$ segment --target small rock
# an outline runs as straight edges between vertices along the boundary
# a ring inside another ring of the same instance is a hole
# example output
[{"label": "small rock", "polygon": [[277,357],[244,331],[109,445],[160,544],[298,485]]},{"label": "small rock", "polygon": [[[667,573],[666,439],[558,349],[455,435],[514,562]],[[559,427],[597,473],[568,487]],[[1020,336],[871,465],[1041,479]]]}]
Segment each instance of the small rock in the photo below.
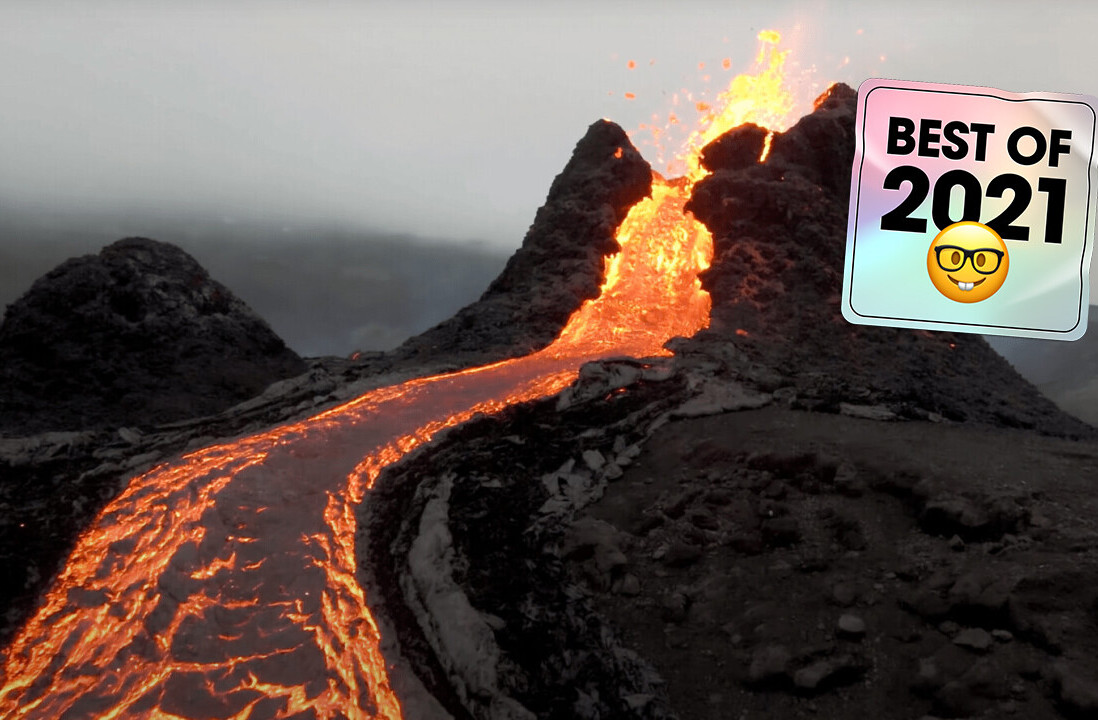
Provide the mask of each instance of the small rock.
[{"label": "small rock", "polygon": [[981,628],[970,628],[961,632],[953,638],[953,643],[959,646],[964,647],[980,652],[984,652],[989,648],[992,643],[992,639],[989,633]]},{"label": "small rock", "polygon": [[782,560],[778,560],[767,568],[768,574],[783,577],[791,573],[792,567],[790,564]]},{"label": "small rock", "polygon": [[774,618],[780,614],[778,607],[774,602],[765,601],[753,604],[746,608],[742,615],[742,622],[748,625],[756,625]]},{"label": "small rock", "polygon": [[897,415],[883,405],[860,405],[845,403],[839,403],[840,414],[856,418],[880,421],[890,421],[896,419]]},{"label": "small rock", "polygon": [[843,461],[837,468],[833,481],[839,492],[845,495],[853,497],[861,496],[864,492],[866,486],[864,481],[860,478],[854,465],[848,461]]},{"label": "small rock", "polygon": [[1014,636],[1010,631],[1002,629],[996,629],[991,631],[991,636],[996,640],[1000,642],[1007,643],[1012,641]]},{"label": "small rock", "polygon": [[898,579],[908,582],[916,582],[923,576],[916,563],[908,559],[904,559],[892,574]]},{"label": "small rock", "polygon": [[1012,669],[1000,659],[992,656],[979,659],[960,679],[972,693],[980,697],[996,700],[1005,700],[1010,697],[1009,676]]},{"label": "small rock", "polygon": [[990,702],[986,699],[979,696],[964,682],[960,680],[953,680],[946,683],[934,696],[937,705],[950,717],[957,717],[966,718],[981,713],[990,706]]},{"label": "small rock", "polygon": [[955,582],[955,578],[950,573],[942,571],[936,571],[926,580],[925,585],[928,589],[935,590],[940,590],[952,587]]},{"label": "small rock", "polygon": [[893,638],[905,644],[917,642],[923,639],[923,633],[914,627],[910,626],[894,628],[889,634]]},{"label": "small rock", "polygon": [[973,653],[950,642],[941,645],[931,656],[942,675],[943,681],[957,679],[964,675],[974,665],[977,658]]},{"label": "small rock", "polygon": [[786,673],[791,657],[789,650],[781,645],[767,645],[757,649],[753,654],[748,672],[748,682],[753,683],[758,683]]},{"label": "small rock", "polygon": [[965,543],[959,536],[955,534],[949,539],[948,544],[950,549],[957,552],[965,550]]},{"label": "small rock", "polygon": [[951,602],[957,605],[972,605],[976,603],[983,589],[984,584],[981,577],[974,573],[967,573],[957,579],[950,589],[948,594]]},{"label": "small rock", "polygon": [[682,517],[687,507],[697,495],[697,492],[685,491],[681,493],[663,509],[664,515],[671,519],[677,519]]},{"label": "small rock", "polygon": [[621,537],[619,532],[615,527],[604,521],[593,518],[581,518],[573,523],[565,537],[561,548],[562,556],[567,558],[574,557],[578,559],[593,558],[596,566],[601,573],[610,573],[613,569],[627,564],[628,560],[620,548]]},{"label": "small rock", "polygon": [[787,486],[781,480],[773,480],[761,493],[763,497],[774,499],[782,499],[786,497],[788,490]]},{"label": "small rock", "polygon": [[710,505],[721,506],[725,506],[729,504],[733,498],[731,493],[725,489],[718,488],[708,491],[703,498],[704,502]]},{"label": "small rock", "polygon": [[130,444],[135,444],[140,441],[142,434],[138,428],[122,427],[117,431],[120,438],[124,441]]},{"label": "small rock", "polygon": [[668,548],[662,558],[663,563],[669,567],[685,567],[695,564],[700,558],[702,554],[701,548],[678,541],[674,541]]},{"label": "small rock", "polygon": [[939,624],[938,629],[944,634],[951,637],[959,632],[961,628],[959,624],[950,620],[946,620]]},{"label": "small rock", "polygon": [[691,523],[696,527],[701,529],[714,531],[719,529],[719,522],[717,517],[707,511],[701,510],[694,510],[688,516]]},{"label": "small rock", "polygon": [[604,466],[606,462],[605,458],[599,450],[584,450],[582,456],[584,461],[591,470],[597,472]]},{"label": "small rock", "polygon": [[841,615],[837,623],[837,627],[839,634],[854,638],[859,638],[865,634],[866,630],[865,622],[859,617],[850,613]]},{"label": "small rock", "polygon": [[662,616],[665,621],[677,624],[685,620],[689,602],[687,596],[681,592],[675,591],[664,598],[661,604]]},{"label": "small rock", "polygon": [[765,549],[763,543],[762,538],[760,533],[755,531],[734,531],[729,534],[725,542],[728,546],[737,551],[749,555],[756,555],[760,553]]},{"label": "small rock", "polygon": [[1076,666],[1062,660],[1053,665],[1053,671],[1061,701],[1069,708],[1084,717],[1098,717],[1098,678]]},{"label": "small rock", "polygon": [[620,594],[626,596],[634,596],[639,595],[641,589],[639,579],[634,575],[628,572],[622,579],[619,591]]},{"label": "small rock", "polygon": [[943,684],[941,673],[936,662],[933,657],[919,659],[919,668],[918,673],[915,679],[911,684],[913,689],[919,692],[927,692],[935,690]]},{"label": "small rock", "polygon": [[605,466],[604,473],[604,477],[609,480],[615,480],[623,476],[623,471],[618,463],[610,463]]},{"label": "small rock", "polygon": [[161,452],[154,450],[130,458],[122,464],[124,469],[129,470],[137,468],[144,465],[149,464],[161,457]]},{"label": "small rock", "polygon": [[556,471],[556,475],[567,475],[572,473],[575,467],[575,458],[568,458]]},{"label": "small rock", "polygon": [[809,548],[798,556],[797,569],[803,573],[814,573],[828,570],[832,564],[832,560],[829,554],[823,548]]},{"label": "small rock", "polygon": [[506,629],[506,621],[496,615],[489,613],[481,613],[481,616],[487,625],[495,631],[500,631]]},{"label": "small rock", "polygon": [[682,649],[690,646],[690,634],[680,630],[675,625],[669,625],[665,632],[665,647],[673,649]]},{"label": "small rock", "polygon": [[929,500],[919,516],[918,521],[923,530],[931,534],[946,536],[965,534],[967,536],[984,532],[988,527],[990,520],[986,507],[982,504],[965,497],[955,496],[943,496]]},{"label": "small rock", "polygon": [[799,526],[793,518],[782,517],[765,520],[761,526],[762,536],[765,543],[772,547],[782,547],[794,544],[800,541],[801,537]]},{"label": "small rock", "polygon": [[797,393],[796,388],[790,386],[786,386],[773,391],[772,395],[775,401],[780,403],[789,404],[796,399]]},{"label": "small rock", "polygon": [[654,530],[664,524],[664,520],[663,516],[657,513],[650,513],[646,511],[638,521],[634,527],[634,534],[642,536],[647,536]]},{"label": "small rock", "polygon": [[795,686],[799,688],[808,690],[817,688],[823,680],[833,673],[833,668],[831,663],[825,660],[820,660],[805,667],[795,672],[793,678]]},{"label": "small rock", "polygon": [[818,660],[797,671],[793,677],[795,686],[802,690],[820,691],[831,685],[851,683],[863,676],[870,664],[863,658],[844,653],[825,659]]},{"label": "small rock", "polygon": [[831,595],[831,599],[838,605],[844,607],[848,607],[855,602],[857,595],[856,591],[853,585],[849,583],[841,582],[833,586]]}]

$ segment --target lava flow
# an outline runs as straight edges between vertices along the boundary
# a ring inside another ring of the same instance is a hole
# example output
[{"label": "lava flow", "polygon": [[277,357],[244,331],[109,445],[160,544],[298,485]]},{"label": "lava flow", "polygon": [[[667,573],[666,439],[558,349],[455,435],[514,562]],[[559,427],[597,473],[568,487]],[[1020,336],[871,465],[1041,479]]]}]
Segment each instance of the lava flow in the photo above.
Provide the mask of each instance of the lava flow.
[{"label": "lava flow", "polygon": [[783,53],[776,50],[777,34],[762,34],[761,71],[733,81],[725,112],[708,114],[682,157],[690,172],[673,181],[654,174],[652,197],[635,204],[617,232],[621,252],[607,260],[601,295],[577,310],[552,346],[526,357],[379,389],[308,419],[195,452],[134,478],[81,538],[39,609],[6,651],[0,713],[5,718],[402,718],[379,645],[379,631],[355,574],[355,505],[363,501],[380,470],[443,430],[480,413],[556,393],[573,381],[581,363],[610,355],[659,356],[668,338],[691,335],[708,324],[710,302],[696,276],[709,262],[712,250],[710,233],[682,209],[695,182],[705,174],[696,161],[701,145],[741,122],[771,122],[792,105],[780,84]]}]

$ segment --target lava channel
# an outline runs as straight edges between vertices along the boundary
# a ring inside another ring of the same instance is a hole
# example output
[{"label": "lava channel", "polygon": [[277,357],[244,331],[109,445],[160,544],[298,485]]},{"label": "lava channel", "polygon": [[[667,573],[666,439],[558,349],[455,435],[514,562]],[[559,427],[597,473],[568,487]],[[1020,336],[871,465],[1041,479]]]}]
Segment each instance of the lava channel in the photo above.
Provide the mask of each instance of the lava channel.
[{"label": "lava channel", "polygon": [[[663,343],[674,336],[689,336],[708,325],[710,301],[696,277],[709,264],[713,242],[707,230],[682,209],[699,177],[696,142],[686,160],[691,174],[670,182],[654,174],[652,197],[635,204],[617,232],[621,252],[607,260],[602,294],[578,309],[554,343],[531,356],[378,389],[311,418],[189,454],[134,478],[84,533],[39,608],[6,651],[0,714],[7,718],[402,718],[402,713],[379,648],[379,631],[355,572],[355,505],[365,500],[380,470],[446,428],[512,404],[555,394],[574,381],[581,363],[605,357],[668,355]],[[710,138],[734,126],[767,115],[767,100],[753,103],[736,98],[742,110],[711,121],[699,137]],[[785,56],[771,49],[769,73]]]}]

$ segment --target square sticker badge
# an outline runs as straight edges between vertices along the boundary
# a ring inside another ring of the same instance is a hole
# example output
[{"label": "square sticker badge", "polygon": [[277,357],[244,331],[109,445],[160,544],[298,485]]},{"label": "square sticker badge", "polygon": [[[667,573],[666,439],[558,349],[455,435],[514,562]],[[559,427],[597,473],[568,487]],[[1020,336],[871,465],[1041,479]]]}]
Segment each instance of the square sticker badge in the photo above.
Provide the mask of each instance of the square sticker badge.
[{"label": "square sticker badge", "polygon": [[1095,153],[1098,98],[1056,93],[1014,93],[988,88],[870,78],[859,87],[856,126],[856,149],[852,174],[841,312],[850,323],[1067,340],[1079,339],[1086,331],[1098,177]]}]

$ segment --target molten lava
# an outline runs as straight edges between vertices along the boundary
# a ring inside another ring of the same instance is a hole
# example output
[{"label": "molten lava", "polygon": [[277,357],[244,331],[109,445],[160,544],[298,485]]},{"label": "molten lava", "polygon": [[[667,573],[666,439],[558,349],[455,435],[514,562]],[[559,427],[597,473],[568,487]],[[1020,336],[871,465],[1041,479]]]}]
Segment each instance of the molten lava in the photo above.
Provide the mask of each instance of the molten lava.
[{"label": "molten lava", "polygon": [[0,714],[7,718],[402,718],[379,645],[381,636],[355,572],[355,505],[362,502],[381,470],[443,429],[513,404],[557,393],[575,379],[580,363],[613,355],[658,356],[669,337],[691,335],[708,324],[710,300],[696,277],[709,264],[713,243],[707,229],[682,210],[695,183],[706,173],[696,161],[701,145],[742,122],[771,123],[792,105],[780,85],[783,54],[776,51],[777,36],[763,33],[762,72],[734,80],[720,112],[709,111],[680,156],[689,172],[673,181],[654,174],[652,196],[633,207],[617,232],[621,252],[607,259],[601,295],[578,309],[553,345],[526,357],[379,389],[309,419],[191,453],[133,479],[84,534],[38,610],[6,652]]}]

